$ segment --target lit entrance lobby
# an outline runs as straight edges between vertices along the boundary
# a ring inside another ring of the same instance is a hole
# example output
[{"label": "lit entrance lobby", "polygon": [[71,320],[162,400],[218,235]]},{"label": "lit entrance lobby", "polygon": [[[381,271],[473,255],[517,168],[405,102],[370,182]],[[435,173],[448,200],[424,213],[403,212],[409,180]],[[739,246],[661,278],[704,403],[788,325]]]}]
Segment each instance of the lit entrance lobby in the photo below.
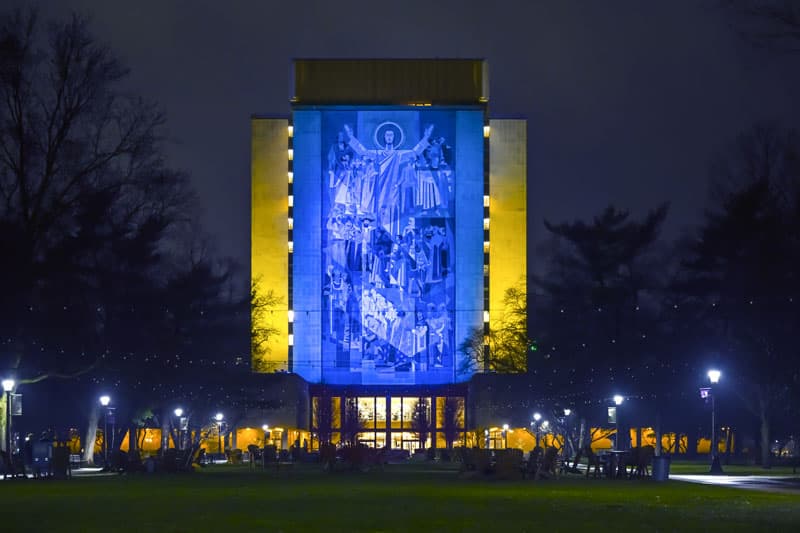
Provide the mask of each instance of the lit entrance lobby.
[{"label": "lit entrance lobby", "polygon": [[462,387],[451,387],[447,390],[433,391],[405,391],[397,393],[372,393],[365,391],[345,391],[316,386],[312,390],[311,415],[312,443],[314,448],[318,448],[320,440],[330,439],[332,443],[356,443],[378,448],[402,449],[411,452],[420,448],[444,448],[465,445],[465,393]]}]

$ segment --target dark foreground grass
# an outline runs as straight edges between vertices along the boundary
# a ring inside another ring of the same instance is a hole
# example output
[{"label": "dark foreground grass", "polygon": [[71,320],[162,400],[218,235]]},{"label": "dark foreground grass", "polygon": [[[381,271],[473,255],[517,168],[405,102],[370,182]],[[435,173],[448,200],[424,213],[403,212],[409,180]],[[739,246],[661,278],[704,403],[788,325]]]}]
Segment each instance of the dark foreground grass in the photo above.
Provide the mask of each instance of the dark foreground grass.
[{"label": "dark foreground grass", "polygon": [[239,533],[245,531],[488,531],[492,532],[609,530],[617,532],[642,531],[800,531],[800,496],[670,482],[589,480],[576,478],[553,481],[493,481],[460,478],[455,472],[400,468],[380,472],[327,474],[314,469],[297,468],[291,471],[250,472],[240,469],[220,467],[194,474],[154,476],[132,476],[74,479],[67,481],[26,481],[0,482],[1,531],[167,531]]}]

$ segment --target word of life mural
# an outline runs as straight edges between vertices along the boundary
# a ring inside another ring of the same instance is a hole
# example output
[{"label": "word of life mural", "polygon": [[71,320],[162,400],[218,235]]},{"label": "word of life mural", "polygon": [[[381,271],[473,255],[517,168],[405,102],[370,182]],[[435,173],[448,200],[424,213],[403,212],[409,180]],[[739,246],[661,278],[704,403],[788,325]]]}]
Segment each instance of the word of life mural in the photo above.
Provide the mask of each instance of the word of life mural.
[{"label": "word of life mural", "polygon": [[337,112],[324,113],[322,124],[322,204],[323,228],[322,237],[323,283],[322,353],[325,366],[375,375],[378,382],[404,381],[402,375],[451,373],[454,363],[454,197],[455,182],[454,153],[454,115],[446,112],[378,111]]}]

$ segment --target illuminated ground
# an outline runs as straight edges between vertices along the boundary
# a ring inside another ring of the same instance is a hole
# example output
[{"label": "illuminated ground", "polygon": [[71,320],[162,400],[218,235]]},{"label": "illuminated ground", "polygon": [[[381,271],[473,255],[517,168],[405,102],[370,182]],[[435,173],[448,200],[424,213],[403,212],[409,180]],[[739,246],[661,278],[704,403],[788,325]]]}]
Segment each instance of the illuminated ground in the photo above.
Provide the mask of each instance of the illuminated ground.
[{"label": "illuminated ground", "polygon": [[724,475],[688,475],[676,474],[671,476],[672,480],[721,486],[726,486],[746,489],[767,491],[792,493],[800,495],[800,479],[781,476],[748,475],[744,476],[726,474]]},{"label": "illuminated ground", "polygon": [[614,531],[734,531],[793,530],[800,522],[800,495],[777,494],[678,482],[588,480],[578,477],[553,481],[507,481],[460,478],[453,470],[438,470],[402,465],[380,472],[327,474],[305,465],[277,472],[249,472],[246,468],[210,467],[197,474],[84,477],[65,481],[20,480],[0,483],[0,510],[6,531],[208,531],[221,529],[230,533],[246,531],[546,531],[610,529]]}]

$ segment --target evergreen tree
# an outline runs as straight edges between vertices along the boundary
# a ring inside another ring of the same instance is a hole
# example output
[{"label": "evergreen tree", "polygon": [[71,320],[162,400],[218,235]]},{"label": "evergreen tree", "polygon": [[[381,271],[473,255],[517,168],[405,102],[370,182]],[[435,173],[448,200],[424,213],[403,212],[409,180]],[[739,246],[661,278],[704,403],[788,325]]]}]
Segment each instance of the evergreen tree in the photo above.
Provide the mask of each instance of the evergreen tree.
[{"label": "evergreen tree", "polygon": [[652,339],[658,314],[662,271],[657,241],[660,229],[667,215],[667,206],[663,205],[648,213],[640,222],[632,219],[629,212],[608,207],[590,223],[580,221],[556,224],[544,222],[553,237],[543,275],[533,277],[534,294],[531,299],[531,322],[536,351],[532,352],[531,371],[539,377],[540,389],[568,393],[585,390],[586,386],[648,386],[652,383],[657,352]]},{"label": "evergreen tree", "polygon": [[761,124],[742,135],[722,156],[715,168],[713,203],[696,240],[688,249],[683,276],[677,281],[676,291],[696,309],[704,331],[696,335],[699,351],[704,349],[718,352],[727,377],[743,400],[746,407],[759,420],[761,460],[765,467],[769,465],[770,434],[776,424],[789,431],[786,421],[796,418],[800,385],[799,352],[794,336],[800,325],[800,309],[797,302],[800,289],[797,267],[800,261],[800,144],[796,133],[773,125]]}]

